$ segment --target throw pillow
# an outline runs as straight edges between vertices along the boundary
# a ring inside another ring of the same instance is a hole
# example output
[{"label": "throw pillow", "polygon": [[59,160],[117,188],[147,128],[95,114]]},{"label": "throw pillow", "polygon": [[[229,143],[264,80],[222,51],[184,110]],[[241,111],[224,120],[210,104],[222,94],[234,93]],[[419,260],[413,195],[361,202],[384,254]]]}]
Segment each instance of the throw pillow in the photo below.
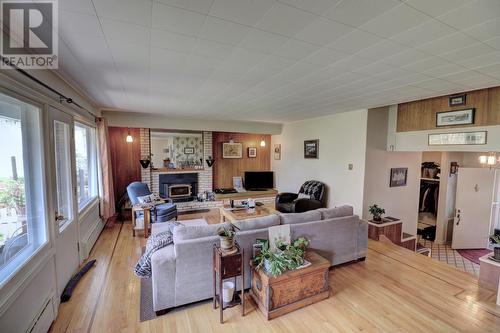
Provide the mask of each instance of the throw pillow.
[{"label": "throw pillow", "polygon": [[310,195],[303,193],[298,193],[298,199],[311,199],[311,195]]},{"label": "throw pillow", "polygon": [[143,195],[145,196],[141,196],[137,197],[138,200],[140,204],[144,204],[151,203],[152,201],[151,195]]}]

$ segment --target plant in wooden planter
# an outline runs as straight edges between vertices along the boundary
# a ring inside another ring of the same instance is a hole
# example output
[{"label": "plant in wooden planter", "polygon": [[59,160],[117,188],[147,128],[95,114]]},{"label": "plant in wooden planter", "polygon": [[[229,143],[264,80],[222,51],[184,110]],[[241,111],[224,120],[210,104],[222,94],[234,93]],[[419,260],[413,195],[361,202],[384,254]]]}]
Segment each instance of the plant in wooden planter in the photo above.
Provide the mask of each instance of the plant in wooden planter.
[{"label": "plant in wooden planter", "polygon": [[382,214],[385,214],[385,209],[384,209],[380,207],[376,204],[373,204],[373,205],[369,207],[369,212],[373,217],[373,221],[377,221],[377,222],[382,220]]},{"label": "plant in wooden planter", "polygon": [[305,252],[309,244],[308,240],[302,237],[289,244],[277,242],[277,250],[273,252],[270,249],[268,240],[258,240],[259,243],[262,244],[262,248],[259,253],[253,258],[252,262],[256,269],[263,268],[273,276],[277,276],[282,274],[288,270],[296,269],[304,264],[304,258]]},{"label": "plant in wooden planter", "polygon": [[494,253],[494,258],[500,260],[500,235],[496,233],[494,234],[489,236],[489,240],[493,247]]}]

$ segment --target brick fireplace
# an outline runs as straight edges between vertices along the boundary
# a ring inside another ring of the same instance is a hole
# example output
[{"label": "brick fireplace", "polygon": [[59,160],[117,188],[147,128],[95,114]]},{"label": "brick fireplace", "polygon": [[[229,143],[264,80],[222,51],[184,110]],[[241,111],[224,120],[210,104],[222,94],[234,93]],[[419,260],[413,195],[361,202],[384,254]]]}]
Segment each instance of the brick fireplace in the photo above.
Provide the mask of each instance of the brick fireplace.
[{"label": "brick fireplace", "polygon": [[169,173],[165,174],[159,174],[158,189],[160,197],[170,198],[175,202],[182,202],[191,201],[195,200],[198,193],[198,173]]}]

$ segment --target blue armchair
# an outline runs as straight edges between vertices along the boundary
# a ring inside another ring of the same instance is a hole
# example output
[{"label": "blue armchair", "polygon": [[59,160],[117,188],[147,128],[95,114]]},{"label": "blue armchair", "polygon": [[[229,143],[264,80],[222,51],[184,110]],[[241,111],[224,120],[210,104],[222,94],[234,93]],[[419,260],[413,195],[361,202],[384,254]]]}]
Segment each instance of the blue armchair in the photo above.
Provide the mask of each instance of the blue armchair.
[{"label": "blue armchair", "polygon": [[[156,205],[152,211],[151,218],[151,223],[160,222],[165,222],[173,219],[177,219],[178,214],[176,205],[171,202],[171,199],[170,202],[161,203]],[[147,184],[139,182],[134,182],[129,184],[127,188],[127,192],[132,204],[135,205],[139,203],[138,197],[152,194]],[[136,218],[142,216],[141,212],[137,212]]]}]

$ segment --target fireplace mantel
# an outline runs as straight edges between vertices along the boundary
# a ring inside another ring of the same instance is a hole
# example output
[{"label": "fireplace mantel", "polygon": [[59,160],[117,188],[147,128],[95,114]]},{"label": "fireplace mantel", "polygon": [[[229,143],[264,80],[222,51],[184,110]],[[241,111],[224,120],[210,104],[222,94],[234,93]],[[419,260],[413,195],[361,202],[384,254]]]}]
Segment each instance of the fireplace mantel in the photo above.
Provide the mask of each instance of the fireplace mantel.
[{"label": "fireplace mantel", "polygon": [[156,169],[152,169],[153,174],[154,173],[163,174],[170,174],[189,173],[199,173],[205,171],[204,169],[171,169],[163,168],[160,168]]}]

